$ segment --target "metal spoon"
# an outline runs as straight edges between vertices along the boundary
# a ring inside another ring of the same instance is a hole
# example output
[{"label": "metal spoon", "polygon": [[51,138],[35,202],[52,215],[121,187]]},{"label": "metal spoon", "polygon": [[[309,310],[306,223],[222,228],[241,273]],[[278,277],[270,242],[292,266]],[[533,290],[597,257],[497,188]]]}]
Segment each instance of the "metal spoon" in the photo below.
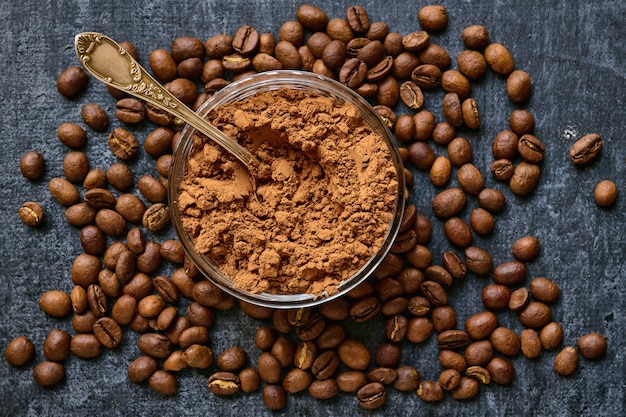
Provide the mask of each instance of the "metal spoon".
[{"label": "metal spoon", "polygon": [[220,145],[244,164],[251,173],[256,172],[257,160],[249,151],[208,122],[200,117],[182,102],[168,91],[157,81],[126,51],[112,39],[102,34],[94,32],[83,32],[75,36],[75,47],[78,58],[86,70],[96,78],[104,83],[141,99],[169,113],[195,128]]}]

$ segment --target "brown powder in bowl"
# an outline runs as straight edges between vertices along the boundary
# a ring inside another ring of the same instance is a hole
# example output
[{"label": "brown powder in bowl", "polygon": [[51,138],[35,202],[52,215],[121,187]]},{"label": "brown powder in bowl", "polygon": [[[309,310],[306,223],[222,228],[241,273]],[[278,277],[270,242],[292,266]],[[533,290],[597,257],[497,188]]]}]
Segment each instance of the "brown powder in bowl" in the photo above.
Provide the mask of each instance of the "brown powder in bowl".
[{"label": "brown powder in bowl", "polygon": [[284,88],[278,90],[258,93],[237,103],[222,105],[208,115],[208,120],[257,155],[262,162],[261,173],[254,192],[245,167],[201,134],[196,134],[177,200],[184,229],[191,237],[197,252],[210,258],[225,276],[233,278],[235,288],[254,293],[294,294],[305,293],[317,295],[334,293],[338,284],[358,271],[381,247],[391,223],[398,190],[396,171],[390,151],[382,138],[372,131],[352,104],[300,90]]}]

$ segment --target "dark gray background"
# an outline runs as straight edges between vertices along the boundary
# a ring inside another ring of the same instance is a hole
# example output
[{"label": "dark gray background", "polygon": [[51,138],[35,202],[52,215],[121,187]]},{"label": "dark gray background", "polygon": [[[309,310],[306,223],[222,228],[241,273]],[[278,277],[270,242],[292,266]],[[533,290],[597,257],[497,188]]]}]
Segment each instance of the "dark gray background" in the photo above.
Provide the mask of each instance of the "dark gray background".
[{"label": "dark gray background", "polygon": [[[543,246],[540,258],[529,264],[529,277],[544,276],[557,281],[563,293],[553,308],[553,317],[565,327],[564,344],[574,344],[581,334],[597,330],[608,336],[609,350],[604,358],[594,361],[581,360],[577,372],[571,377],[560,377],[551,370],[555,352],[543,352],[539,359],[512,358],[518,374],[512,386],[484,386],[477,398],[462,403],[449,398],[437,404],[425,404],[413,393],[400,393],[390,389],[386,406],[369,414],[358,407],[353,396],[343,394],[330,401],[318,402],[303,394],[290,397],[287,409],[279,415],[570,415],[603,416],[623,415],[626,367],[624,359],[626,259],[624,237],[626,189],[624,131],[626,8],[622,1],[447,1],[450,23],[446,31],[433,37],[455,57],[462,49],[459,32],[470,24],[484,24],[490,31],[492,40],[503,43],[511,52],[518,68],[529,71],[535,87],[528,107],[536,117],[536,134],[547,147],[539,189],[526,198],[516,197],[486,174],[486,184],[503,190],[509,199],[507,209],[496,217],[496,231],[487,238],[475,238],[475,244],[491,251],[497,264],[511,259],[510,244],[522,235],[537,235]],[[69,321],[46,317],[36,305],[41,292],[52,289],[71,291],[70,262],[80,251],[77,230],[66,225],[61,207],[48,195],[47,180],[62,174],[60,166],[67,149],[56,140],[56,127],[63,122],[80,122],[79,109],[84,102],[97,102],[109,112],[112,127],[119,125],[113,116],[114,102],[103,87],[91,78],[87,94],[69,101],[56,92],[55,79],[66,67],[77,63],[73,47],[74,34],[85,30],[105,32],[117,40],[133,41],[144,64],[151,49],[169,48],[174,37],[189,35],[204,40],[217,33],[233,33],[243,23],[277,34],[283,21],[294,19],[298,1],[96,1],[78,0],[17,1],[1,0],[0,5],[0,144],[0,348],[17,335],[26,334],[38,346],[35,362],[17,369],[0,360],[0,415],[269,415],[258,393],[218,399],[205,388],[209,371],[182,371],[178,396],[166,398],[126,379],[126,367],[139,353],[134,332],[127,332],[124,345],[93,360],[67,359],[65,381],[50,389],[37,386],[31,379],[32,365],[43,358],[42,342],[53,326],[71,330]],[[497,131],[507,128],[508,113],[514,108],[506,99],[504,81],[490,73],[472,89],[485,122],[477,133],[462,132],[474,146],[474,162],[485,174],[491,160],[491,142]],[[237,309],[218,315],[211,343],[216,353],[236,344],[248,350],[253,366],[259,353],[252,343],[257,323]],[[424,3],[402,0],[387,2],[362,1],[372,19],[388,22],[392,30],[405,34],[418,29],[417,11]],[[481,310],[480,290],[490,279],[470,276],[449,292],[461,326],[467,316]],[[601,133],[605,144],[599,159],[583,169],[572,165],[567,157],[570,145],[589,131]],[[434,338],[418,346],[404,345],[402,362],[416,366],[427,380],[439,377]],[[18,171],[18,161],[28,149],[44,153],[48,166],[43,180],[31,184]],[[86,149],[92,167],[106,168],[115,160],[106,146],[105,135],[88,131],[89,143]],[[21,223],[16,212],[22,201],[37,200],[47,209],[45,226],[32,230]],[[595,184],[606,177],[615,181],[621,194],[616,205],[609,210],[597,208],[592,198]],[[348,325],[350,335],[373,347],[382,341],[382,318],[361,326]],[[422,213],[431,216],[430,199],[435,192],[424,173],[417,173],[413,199]],[[438,264],[441,252],[449,248],[438,221],[433,219],[434,237],[430,247]],[[143,153],[132,163],[135,176],[154,174],[153,161]],[[332,17],[343,17],[349,2],[316,2]],[[513,315],[502,313],[499,321],[519,332],[521,328]],[[441,119],[438,94],[428,94],[427,105]],[[172,229],[153,238],[173,237]],[[476,203],[471,198],[464,218]],[[137,134],[141,137],[151,128],[147,126]],[[445,151],[435,146],[438,156]]]}]

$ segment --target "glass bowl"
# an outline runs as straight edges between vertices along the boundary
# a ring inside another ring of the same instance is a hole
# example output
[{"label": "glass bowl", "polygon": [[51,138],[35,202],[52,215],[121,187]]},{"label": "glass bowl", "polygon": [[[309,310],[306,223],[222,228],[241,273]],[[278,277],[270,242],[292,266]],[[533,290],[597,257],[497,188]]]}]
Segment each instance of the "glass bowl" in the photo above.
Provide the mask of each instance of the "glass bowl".
[{"label": "glass bowl", "polygon": [[277,90],[283,87],[311,92],[345,102],[352,103],[360,112],[364,120],[374,132],[381,136],[390,150],[391,158],[395,168],[398,186],[391,218],[384,240],[378,251],[354,274],[340,282],[335,291],[329,294],[296,294],[252,293],[234,287],[233,280],[221,272],[217,265],[208,257],[195,251],[194,242],[184,228],[182,222],[182,214],[177,203],[180,184],[186,172],[186,163],[193,149],[193,136],[196,130],[187,124],[183,129],[173,158],[169,181],[168,196],[172,222],[189,259],[195,264],[202,275],[224,291],[243,301],[259,306],[274,308],[292,308],[311,307],[332,300],[345,294],[372,275],[389,251],[398,233],[404,209],[405,195],[404,168],[394,137],[378,115],[368,102],[346,86],[326,77],[308,72],[285,70],[260,73],[234,82],[219,91],[198,109],[198,114],[204,118],[213,110],[224,104],[241,101],[260,92]]}]

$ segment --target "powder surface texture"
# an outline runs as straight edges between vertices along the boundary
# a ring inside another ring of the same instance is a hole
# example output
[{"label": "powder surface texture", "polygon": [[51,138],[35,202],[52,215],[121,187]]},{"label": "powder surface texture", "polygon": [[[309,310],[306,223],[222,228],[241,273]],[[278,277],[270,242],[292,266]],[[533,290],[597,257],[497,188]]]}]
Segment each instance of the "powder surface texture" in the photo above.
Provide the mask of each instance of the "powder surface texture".
[{"label": "powder surface texture", "polygon": [[218,146],[199,133],[193,137],[194,144],[177,200],[182,216],[183,226],[192,239],[198,252],[210,258],[238,289],[254,293],[329,295],[336,292],[338,284],[358,271],[381,247],[392,220],[398,185],[391,154],[383,139],[369,128],[353,105],[335,99],[293,89],[284,89],[258,93],[240,102],[221,106],[207,116],[208,120],[254,153],[262,163],[253,187],[247,169]]}]

